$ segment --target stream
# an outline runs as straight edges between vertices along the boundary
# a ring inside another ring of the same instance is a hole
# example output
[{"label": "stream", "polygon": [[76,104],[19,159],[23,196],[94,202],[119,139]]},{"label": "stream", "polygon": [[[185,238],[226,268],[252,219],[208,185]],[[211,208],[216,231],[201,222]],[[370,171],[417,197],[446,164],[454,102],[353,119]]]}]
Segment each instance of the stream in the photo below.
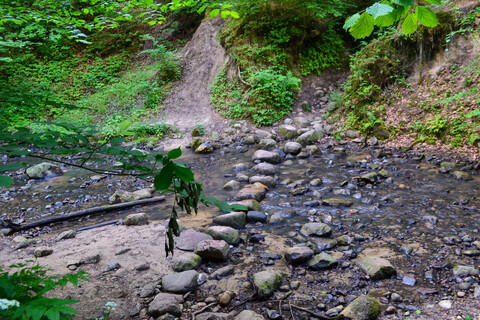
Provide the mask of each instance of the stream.
[{"label": "stream", "polygon": [[[319,309],[345,302],[353,294],[379,291],[377,299],[383,300],[385,290],[399,293],[404,298],[399,308],[407,313],[417,311],[417,306],[433,299],[432,293],[439,293],[440,297],[455,296],[458,292],[455,281],[451,279],[451,268],[456,265],[478,265],[479,243],[480,176],[467,162],[451,171],[460,170],[468,173],[468,179],[459,180],[451,173],[439,173],[441,159],[428,155],[425,160],[415,156],[400,155],[389,151],[377,153],[378,157],[372,156],[372,150],[352,145],[330,145],[325,143],[317,154],[303,157],[285,155],[283,162],[277,165],[276,186],[271,188],[261,203],[267,216],[277,216],[276,223],[249,223],[245,231],[245,251],[239,254],[239,262],[258,266],[269,265],[289,269],[293,278],[300,278],[307,282],[297,293],[307,301],[315,300],[315,305]],[[80,169],[69,169],[61,176],[41,181],[27,181],[22,171],[17,172],[16,185],[0,194],[2,201],[2,213],[30,222],[37,219],[106,204],[110,195],[121,187],[132,191],[149,186],[147,182],[131,178],[99,177]],[[208,155],[198,155],[187,149],[181,159],[194,171],[196,180],[202,182],[205,193],[218,199],[231,201],[239,190],[225,191],[223,185],[241,175],[253,176],[251,170],[235,171],[233,166],[244,163],[248,169],[253,166],[252,155],[257,149],[252,146],[229,146]],[[271,251],[280,252],[291,246],[309,242],[298,231],[306,222],[324,222],[332,226],[334,243],[326,241],[327,250],[340,262],[335,270],[315,272],[296,266],[286,266],[267,253]],[[30,235],[76,228],[124,217],[131,213],[146,212],[153,221],[168,219],[171,209],[171,200],[168,194],[166,202],[88,217],[51,227],[29,231]],[[385,257],[397,268],[397,278],[387,279],[378,284],[370,281],[350,262],[360,254],[371,254]],[[220,212],[217,208],[203,206],[197,216],[180,218],[187,228],[205,229]],[[329,206],[321,201],[332,198],[349,201],[339,206]],[[372,172],[379,173],[373,181],[358,178]],[[259,243],[247,242],[251,235],[259,235],[264,239]],[[461,291],[473,292],[475,281],[467,280],[472,286],[465,285]],[[338,244],[338,237],[347,234],[349,241]],[[304,307],[313,307],[309,302]]]}]

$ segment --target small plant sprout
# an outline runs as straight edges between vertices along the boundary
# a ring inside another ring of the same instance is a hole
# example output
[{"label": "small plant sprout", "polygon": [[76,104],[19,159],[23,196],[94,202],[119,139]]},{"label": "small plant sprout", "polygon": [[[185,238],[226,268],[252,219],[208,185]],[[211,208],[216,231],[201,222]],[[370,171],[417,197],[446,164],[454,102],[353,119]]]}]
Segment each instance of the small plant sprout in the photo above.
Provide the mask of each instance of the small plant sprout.
[{"label": "small plant sprout", "polygon": [[116,310],[114,309],[118,306],[116,302],[110,301],[109,303],[108,301],[105,305],[106,310],[104,312],[104,318],[103,316],[102,320],[108,320],[112,312]]}]

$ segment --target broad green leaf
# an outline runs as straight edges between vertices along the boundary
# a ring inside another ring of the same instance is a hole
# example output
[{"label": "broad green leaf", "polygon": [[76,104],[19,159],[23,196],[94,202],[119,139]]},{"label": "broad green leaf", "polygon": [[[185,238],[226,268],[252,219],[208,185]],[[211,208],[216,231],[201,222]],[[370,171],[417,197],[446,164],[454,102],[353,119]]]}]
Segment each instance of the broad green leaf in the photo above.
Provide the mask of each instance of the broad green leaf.
[{"label": "broad green leaf", "polygon": [[373,16],[365,12],[360,16],[360,17],[356,23],[351,27],[349,31],[352,36],[356,39],[361,39],[367,37],[373,32],[374,26],[374,20]]},{"label": "broad green leaf", "polygon": [[416,13],[418,20],[423,26],[428,27],[435,27],[437,26],[439,22],[437,17],[434,12],[427,8],[422,6],[417,6],[416,9]]},{"label": "broad green leaf", "polygon": [[208,6],[203,5],[205,6],[203,6],[199,9],[197,11],[198,14],[200,14],[204,12],[207,7]]},{"label": "broad green leaf", "polygon": [[89,9],[88,8],[84,8],[83,10],[84,14],[89,14]]},{"label": "broad green leaf", "polygon": [[0,187],[6,187],[8,188],[14,181],[14,179],[8,176],[0,176]]},{"label": "broad green leaf", "polygon": [[414,4],[414,0],[393,0],[394,3],[404,7],[413,5]]},{"label": "broad green leaf", "polygon": [[174,166],[174,170],[176,177],[185,182],[193,182],[194,180],[194,175],[192,171],[188,168],[175,164]]},{"label": "broad green leaf", "polygon": [[366,12],[370,14],[374,17],[374,19],[378,18],[378,17],[387,15],[391,12],[393,11],[393,7],[389,5],[378,3],[374,3],[374,4],[366,9]]},{"label": "broad green leaf", "polygon": [[348,19],[346,20],[343,26],[344,29],[347,30],[353,26],[360,18],[360,14],[356,13]]},{"label": "broad green leaf", "polygon": [[230,11],[226,10],[221,12],[221,17],[222,19],[226,19],[230,14]]},{"label": "broad green leaf", "polygon": [[406,34],[413,34],[417,29],[417,16],[414,12],[406,17],[402,24],[402,32]]},{"label": "broad green leaf", "polygon": [[228,9],[232,7],[232,5],[228,4],[226,4],[222,6],[222,10]]},{"label": "broad green leaf", "polygon": [[148,24],[152,26],[156,24],[158,22],[156,21],[149,21]]},{"label": "broad green leaf", "polygon": [[426,0],[427,2],[435,4],[441,4],[442,1],[440,0]]},{"label": "broad green leaf", "polygon": [[381,16],[375,19],[375,25],[381,28],[393,25],[395,22],[395,20],[392,14],[388,14],[388,15]]},{"label": "broad green leaf", "polygon": [[169,151],[167,155],[169,159],[173,160],[179,158],[182,154],[181,148],[179,147],[180,148],[173,149],[170,151]]},{"label": "broad green leaf", "polygon": [[17,163],[0,167],[0,172],[3,172],[11,170],[17,170],[26,165],[28,164],[24,162],[20,162],[22,163]]},{"label": "broad green leaf", "polygon": [[170,162],[161,169],[160,173],[155,176],[154,181],[154,185],[156,190],[167,190],[172,183],[173,177],[173,171],[174,167],[172,162]]},{"label": "broad green leaf", "polygon": [[233,11],[229,12],[231,13],[231,17],[235,19],[239,19],[240,17],[240,16],[237,12]]},{"label": "broad green leaf", "polygon": [[219,9],[215,9],[210,12],[210,17],[214,18],[219,15],[220,11]]}]

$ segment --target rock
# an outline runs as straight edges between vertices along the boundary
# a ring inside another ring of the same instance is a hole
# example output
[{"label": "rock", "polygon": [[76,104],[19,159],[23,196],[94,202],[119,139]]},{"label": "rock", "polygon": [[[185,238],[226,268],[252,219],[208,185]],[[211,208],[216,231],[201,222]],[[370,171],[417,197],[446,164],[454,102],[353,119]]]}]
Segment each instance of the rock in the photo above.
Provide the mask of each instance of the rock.
[{"label": "rock", "polygon": [[322,204],[334,207],[348,207],[352,205],[353,204],[351,201],[343,199],[331,198],[327,199],[322,200]]},{"label": "rock", "polygon": [[240,237],[239,239],[239,232],[233,228],[228,226],[211,226],[206,230],[207,234],[211,235],[213,239],[218,240],[223,240],[229,244],[235,246],[239,244]]},{"label": "rock", "polygon": [[263,212],[263,208],[261,204],[257,201],[253,199],[247,199],[245,200],[234,202],[229,203],[230,205],[235,204],[239,204],[247,207],[248,210],[259,211]]},{"label": "rock", "polygon": [[276,180],[272,177],[270,176],[256,175],[249,178],[249,182],[253,184],[258,182],[269,187],[275,187],[277,184]]},{"label": "rock", "polygon": [[259,201],[263,200],[266,194],[267,190],[264,188],[250,186],[252,187],[245,187],[238,192],[235,197],[235,200],[240,201],[240,200],[253,199],[257,201]]},{"label": "rock", "polygon": [[198,268],[201,264],[202,262],[202,258],[196,254],[195,254],[191,252],[187,252],[180,255],[178,255],[174,256],[173,261],[173,270],[177,272],[180,272],[190,270],[194,270]]},{"label": "rock", "polygon": [[427,221],[433,224],[433,225],[437,224],[438,220],[439,219],[435,216],[431,215],[424,215],[426,216],[422,216],[422,220]]},{"label": "rock", "polygon": [[284,147],[283,149],[286,154],[298,155],[300,153],[302,149],[302,145],[300,143],[296,142],[287,142]]},{"label": "rock", "polygon": [[402,254],[403,253],[407,255],[410,255],[413,251],[413,247],[410,246],[406,244],[402,244],[402,245],[399,250]]},{"label": "rock", "polygon": [[214,216],[213,223],[223,226],[226,226],[237,229],[242,229],[245,227],[246,221],[246,214],[243,212],[229,212],[231,213],[222,214],[215,217]]},{"label": "rock", "polygon": [[233,274],[234,272],[234,266],[230,265],[228,265],[217,270],[210,275],[210,278],[214,279],[219,280],[222,278],[227,277]]},{"label": "rock", "polygon": [[198,137],[194,137],[191,142],[190,146],[192,150],[196,150],[203,142],[203,140],[202,139]]},{"label": "rock", "polygon": [[38,258],[39,257],[44,257],[52,254],[53,253],[53,249],[49,247],[39,247],[34,250],[34,256]]},{"label": "rock", "polygon": [[288,262],[294,265],[296,265],[301,264],[306,262],[313,256],[314,252],[313,250],[307,247],[290,247],[292,248],[288,248],[285,257]]},{"label": "rock", "polygon": [[226,307],[231,302],[231,298],[230,294],[226,293],[225,293],[221,295],[219,299],[219,305],[222,307]]},{"label": "rock", "polygon": [[51,163],[45,162],[38,164],[31,167],[27,168],[26,172],[29,178],[34,179],[41,179],[64,175],[63,174],[63,172],[60,167]]},{"label": "rock", "polygon": [[252,171],[253,172],[264,175],[275,175],[277,171],[276,167],[274,165],[264,162],[263,162],[256,165],[251,169]]},{"label": "rock", "polygon": [[340,305],[333,308],[329,309],[325,312],[325,315],[329,317],[337,317],[342,310],[343,310],[343,306],[341,305]]},{"label": "rock", "polygon": [[272,270],[268,270],[266,271],[262,271],[254,274],[253,279],[254,284],[257,291],[258,298],[262,298],[267,297],[273,294],[275,290],[279,288],[282,282],[282,276],[279,272]]},{"label": "rock", "polygon": [[283,222],[285,219],[281,216],[277,214],[274,214],[270,216],[269,223],[272,224],[277,224]]},{"label": "rock", "polygon": [[376,172],[370,172],[358,177],[354,177],[354,179],[358,180],[365,183],[369,183],[373,184],[374,183],[377,181],[378,175]]},{"label": "rock", "polygon": [[391,264],[388,260],[379,257],[367,255],[359,259],[357,262],[360,269],[369,275],[371,279],[375,280],[379,280],[387,278],[396,275],[396,270]]},{"label": "rock", "polygon": [[247,216],[247,221],[250,222],[259,222],[263,223],[266,222],[267,218],[267,216],[264,212],[258,211],[248,211]]},{"label": "rock", "polygon": [[228,257],[229,246],[227,242],[223,240],[203,240],[197,244],[194,252],[204,259],[207,260],[211,260],[226,261]]},{"label": "rock", "polygon": [[308,128],[306,127],[310,126],[310,121],[303,117],[295,117],[293,120],[294,124],[295,124],[300,128]]},{"label": "rock", "polygon": [[238,314],[234,319],[235,320],[264,320],[265,318],[261,315],[250,310],[244,310]]},{"label": "rock", "polygon": [[141,298],[145,298],[153,296],[155,294],[155,290],[156,288],[155,284],[149,283],[142,288],[139,294]]},{"label": "rock", "polygon": [[277,143],[275,140],[268,138],[264,138],[263,140],[262,138],[258,144],[258,147],[262,149],[269,150],[275,149],[277,147]]},{"label": "rock", "polygon": [[296,128],[294,126],[286,124],[287,125],[281,125],[278,129],[278,134],[284,139],[293,139],[298,137],[298,133]]},{"label": "rock", "polygon": [[342,235],[341,237],[337,238],[337,242],[339,246],[345,246],[350,245],[353,241],[353,240],[350,236],[346,235]]},{"label": "rock", "polygon": [[206,154],[213,153],[214,151],[214,149],[212,145],[208,143],[203,143],[195,149],[195,152],[201,154]]},{"label": "rock", "polygon": [[164,276],[162,279],[162,289],[168,292],[179,293],[187,293],[185,292],[193,291],[197,288],[199,275],[196,271],[192,270],[182,272]]},{"label": "rock", "polygon": [[109,263],[108,263],[106,267],[105,267],[103,271],[106,272],[112,271],[121,268],[121,266],[118,262],[114,261],[113,261]]},{"label": "rock", "polygon": [[391,296],[391,301],[394,302],[398,303],[403,301],[403,298],[397,293],[392,293]]},{"label": "rock", "polygon": [[189,229],[182,232],[179,237],[175,239],[175,244],[178,249],[186,251],[194,251],[197,244],[202,241],[205,240],[213,240],[213,238],[209,235],[205,233],[197,231],[192,229]]},{"label": "rock", "polygon": [[75,238],[76,234],[76,231],[74,230],[68,230],[61,233],[57,236],[57,241],[59,241],[61,240]]},{"label": "rock", "polygon": [[310,236],[327,237],[331,235],[332,233],[332,228],[326,224],[322,223],[307,223],[302,226],[302,227],[300,231],[304,236]]},{"label": "rock", "polygon": [[360,296],[348,305],[340,314],[342,316],[346,319],[357,320],[374,320],[378,318],[380,311],[380,307],[379,303],[375,298],[371,297],[364,296]]},{"label": "rock", "polygon": [[242,185],[241,183],[235,180],[229,180],[223,187],[223,189],[229,191],[240,189]]},{"label": "rock", "polygon": [[458,265],[453,268],[453,273],[454,277],[457,277],[461,278],[469,276],[477,276],[480,274],[479,270],[473,267],[469,266],[464,266]]},{"label": "rock", "polygon": [[316,246],[320,252],[332,249],[337,245],[337,241],[335,239],[321,238],[315,238],[317,239],[312,239],[313,242]]},{"label": "rock", "polygon": [[358,138],[359,134],[356,132],[352,130],[347,130],[345,133],[345,135],[349,138],[353,139]]},{"label": "rock", "polygon": [[474,179],[469,174],[462,171],[455,171],[453,174],[456,179],[458,180],[462,180],[466,181]]},{"label": "rock", "polygon": [[440,172],[445,173],[447,173],[454,169],[456,166],[456,164],[452,162],[442,162],[440,165]]},{"label": "rock", "polygon": [[322,179],[321,179],[315,178],[317,179],[313,179],[312,182],[311,180],[309,184],[312,186],[318,186],[322,184],[323,184],[323,183]]},{"label": "rock", "polygon": [[132,192],[130,192],[122,190],[117,190],[113,195],[109,197],[109,203],[111,204],[127,202],[135,201],[148,198],[151,198],[153,193],[156,190],[153,188],[146,188],[144,189],[139,190]]},{"label": "rock", "polygon": [[130,226],[135,226],[144,225],[148,224],[149,220],[148,219],[148,215],[145,213],[136,213],[134,214],[130,214],[125,217],[122,222],[123,225]]},{"label": "rock", "polygon": [[414,276],[410,274],[405,274],[402,280],[402,284],[404,284],[410,286],[414,286],[416,284],[416,280]]},{"label": "rock", "polygon": [[101,259],[101,258],[99,254],[95,254],[87,257],[80,260],[80,264],[97,264]]},{"label": "rock", "polygon": [[464,251],[463,250],[463,254],[469,256],[480,256],[480,251],[475,249],[469,249]]},{"label": "rock", "polygon": [[30,241],[26,238],[22,236],[17,236],[13,238],[12,241],[14,244],[14,249],[16,250],[28,247],[30,245]]},{"label": "rock", "polygon": [[444,309],[448,310],[452,308],[452,301],[450,300],[443,300],[438,303],[438,305],[443,309]]},{"label": "rock", "polygon": [[277,164],[281,162],[281,156],[277,153],[264,150],[257,150],[252,157],[253,162],[259,160],[257,161],[265,162],[273,164]]},{"label": "rock", "polygon": [[206,313],[202,313],[196,316],[196,320],[232,320],[233,318],[233,316],[229,314],[225,313],[213,312],[204,312]]},{"label": "rock", "polygon": [[183,300],[181,296],[165,293],[159,293],[148,306],[148,314],[153,317],[157,318],[165,314],[170,314],[179,318],[182,314],[182,310],[180,304]]},{"label": "rock", "polygon": [[244,171],[248,170],[248,165],[244,163],[239,163],[232,166],[233,171],[237,172]]},{"label": "rock", "polygon": [[321,270],[329,269],[334,267],[338,265],[338,261],[333,257],[325,252],[321,252],[321,253],[314,256],[313,257],[308,263],[308,267],[311,269],[316,271]]},{"label": "rock", "polygon": [[311,144],[314,144],[318,142],[322,137],[323,139],[323,135],[321,132],[313,130],[311,130],[304,133],[297,138],[296,142],[300,143],[303,147],[304,146]]}]

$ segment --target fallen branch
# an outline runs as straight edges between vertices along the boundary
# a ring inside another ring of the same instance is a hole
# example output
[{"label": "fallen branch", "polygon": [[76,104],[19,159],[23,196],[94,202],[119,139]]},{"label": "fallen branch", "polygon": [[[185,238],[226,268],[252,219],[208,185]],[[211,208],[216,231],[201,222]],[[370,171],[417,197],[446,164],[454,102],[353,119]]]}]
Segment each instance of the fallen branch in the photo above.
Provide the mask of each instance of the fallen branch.
[{"label": "fallen branch", "polygon": [[319,314],[304,308],[291,304],[290,305],[291,307],[296,309],[307,313],[317,318],[327,320],[331,320],[336,318],[326,316],[321,314]]},{"label": "fallen branch", "polygon": [[77,230],[78,232],[90,230],[92,229],[101,227],[118,223],[122,222],[119,220],[112,220],[110,221],[109,221],[101,223],[88,226],[81,228],[80,228]]},{"label": "fallen branch", "polygon": [[11,227],[12,231],[10,232],[15,232],[28,229],[46,225],[53,223],[61,222],[88,215],[93,214],[123,209],[133,207],[133,206],[149,204],[157,202],[164,201],[166,197],[162,196],[148,199],[143,199],[141,200],[118,204],[101,206],[78,211],[63,215],[37,221],[29,223],[16,225]]},{"label": "fallen branch", "polygon": [[196,315],[197,315],[203,312],[209,308],[217,304],[217,302],[212,302],[201,309],[197,311],[192,314],[192,320],[195,320],[196,319]]},{"label": "fallen branch", "polygon": [[240,67],[237,67],[238,72],[238,76],[241,82],[246,85],[251,87],[252,85],[242,79],[240,69]]}]

